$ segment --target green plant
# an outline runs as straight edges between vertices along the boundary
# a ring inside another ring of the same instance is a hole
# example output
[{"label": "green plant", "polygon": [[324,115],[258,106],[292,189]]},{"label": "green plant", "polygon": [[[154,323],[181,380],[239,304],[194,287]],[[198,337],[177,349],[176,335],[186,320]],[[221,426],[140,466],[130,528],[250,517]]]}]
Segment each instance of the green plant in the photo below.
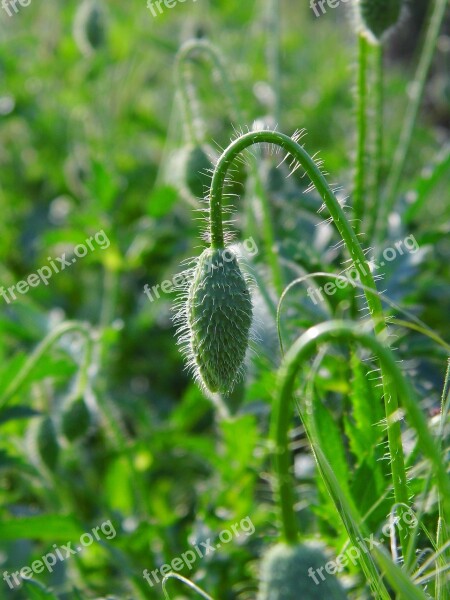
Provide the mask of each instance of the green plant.
[{"label": "green plant", "polygon": [[335,600],[343,600],[347,597],[337,579],[332,575],[327,575],[323,580],[313,581],[310,573],[322,568],[327,562],[326,556],[317,548],[313,546],[302,545],[292,546],[284,544],[278,544],[270,549],[263,558],[260,568],[260,584],[258,600],[296,600],[300,598],[304,600],[321,600],[326,597]]},{"label": "green plant", "polygon": [[48,416],[42,418],[37,427],[35,441],[37,451],[39,457],[45,465],[48,468],[53,472],[56,468],[58,463],[59,451],[59,445],[55,428],[52,419]]},{"label": "green plant", "polygon": [[203,388],[213,393],[217,392],[225,394],[230,392],[239,376],[249,343],[250,328],[252,323],[252,303],[247,281],[240,269],[236,255],[229,247],[205,249],[190,274],[190,283],[185,291],[185,296],[181,301],[181,307],[175,319],[180,323],[179,332],[180,340],[190,368]]},{"label": "green plant", "polygon": [[[442,518],[447,522],[450,515],[450,485],[440,450],[429,430],[410,385],[404,378],[389,348],[383,345],[377,338],[362,331],[360,327],[349,323],[329,322],[310,329],[297,340],[290,349],[279,371],[276,399],[273,414],[273,436],[275,444],[275,462],[282,517],[284,539],[294,545],[297,537],[288,446],[288,424],[290,416],[289,406],[293,397],[296,376],[301,368],[321,344],[332,341],[356,342],[375,353],[382,365],[386,376],[394,382],[404,409],[417,434],[421,449],[432,465],[435,473],[442,506]],[[320,445],[319,427],[315,415],[315,407],[307,395],[300,403],[300,413],[305,424],[315,457],[322,476],[351,539],[355,546],[358,540],[357,528],[362,521],[355,504],[343,491],[329,465],[329,458],[324,455]],[[367,553],[362,555],[362,566],[368,579],[375,588],[382,585],[377,591],[384,599],[389,597],[387,591],[374,575],[372,563]],[[411,536],[403,530],[399,532],[404,557],[408,556],[408,542]],[[399,419],[397,412],[387,413],[387,425]],[[373,558],[380,563],[380,568],[385,569],[384,555],[375,554]],[[400,515],[410,506],[408,497],[403,505],[398,505]]]},{"label": "green plant", "polygon": [[358,0],[360,18],[364,26],[378,39],[379,39],[390,29],[397,23],[400,17],[403,4],[403,0]]},{"label": "green plant", "polygon": [[106,19],[104,7],[99,0],[83,0],[76,13],[73,30],[75,40],[80,49],[84,54],[89,55],[103,47],[106,40]]},{"label": "green plant", "polygon": [[83,396],[76,396],[69,399],[64,408],[61,421],[62,432],[69,441],[73,441],[78,438],[84,436],[89,428],[91,421],[90,412],[84,400]]}]

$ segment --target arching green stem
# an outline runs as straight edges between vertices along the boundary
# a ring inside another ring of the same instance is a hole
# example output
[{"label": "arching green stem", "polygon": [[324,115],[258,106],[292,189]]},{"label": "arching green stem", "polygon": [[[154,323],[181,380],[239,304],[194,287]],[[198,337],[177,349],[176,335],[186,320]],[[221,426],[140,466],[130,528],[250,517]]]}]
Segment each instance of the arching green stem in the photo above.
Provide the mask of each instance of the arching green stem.
[{"label": "arching green stem", "polygon": [[202,116],[201,106],[197,94],[191,70],[192,60],[195,55],[205,55],[211,63],[219,78],[222,93],[227,105],[227,110],[232,120],[238,123],[242,121],[242,116],[230,81],[227,74],[227,69],[219,52],[209,41],[202,39],[192,39],[182,45],[176,56],[176,82],[181,96],[188,135],[190,142],[200,144],[204,142],[205,134],[205,126]]},{"label": "arching green stem", "polygon": [[[210,227],[211,247],[216,249],[224,246],[223,218],[222,213],[223,190],[227,173],[235,158],[246,149],[253,145],[260,143],[272,144],[281,147],[300,163],[322,198],[335,225],[341,237],[345,243],[363,284],[375,291],[376,286],[363,252],[353,229],[347,219],[344,212],[320,170],[314,161],[301,145],[287,135],[272,130],[246,133],[231,143],[218,160],[213,176],[210,194]],[[367,301],[371,314],[377,322],[375,328],[377,332],[383,331],[385,327],[381,302],[375,294],[366,293]]]},{"label": "arching green stem", "polygon": [[[191,142],[201,144],[204,140],[205,127],[201,115],[200,107],[191,71],[188,67],[188,63],[196,54],[203,55],[208,58],[218,76],[223,97],[231,120],[235,122],[236,126],[242,126],[244,120],[237,101],[233,86],[228,76],[225,62],[216,47],[206,40],[190,40],[181,47],[176,58],[176,77],[185,112],[187,133]],[[273,228],[269,202],[261,183],[256,160],[252,157],[250,167],[255,195],[261,200],[261,206],[263,233],[268,261],[271,269],[273,282],[276,292],[281,295],[283,285],[281,271],[275,249],[275,236]],[[250,211],[247,216],[249,222],[253,223],[253,215]],[[256,230],[256,226],[252,225],[252,229]]]},{"label": "arching green stem", "polygon": [[191,51],[190,47],[183,46],[179,51],[177,55],[175,64],[176,82],[177,88],[180,95],[182,109],[184,117],[185,136],[192,145],[200,145],[205,141],[206,129],[205,124],[201,114],[201,108],[193,82],[192,71],[192,65],[187,62]]},{"label": "arching green stem", "polygon": [[166,600],[170,600],[170,597],[168,593],[166,588],[168,579],[176,579],[180,581],[193,590],[200,596],[207,600],[212,600],[214,599],[210,596],[195,584],[188,579],[184,577],[177,573],[173,573],[171,572],[166,575],[163,580],[162,585],[164,596]]},{"label": "arching green stem", "polygon": [[4,408],[11,398],[17,393],[39,361],[64,334],[71,332],[76,332],[85,337],[87,346],[92,345],[91,332],[89,326],[79,322],[73,321],[69,321],[61,324],[48,334],[44,339],[35,349],[26,361],[0,398],[0,409]]},{"label": "arching green stem", "polygon": [[[311,328],[297,339],[288,352],[279,370],[275,403],[273,411],[273,425],[278,484],[286,540],[294,543],[296,538],[295,522],[288,447],[288,426],[290,411],[296,378],[301,368],[316,351],[321,344],[342,342],[359,344],[374,353],[380,361],[385,374],[395,386],[409,421],[416,431],[421,449],[435,469],[436,481],[444,507],[444,514],[450,516],[450,485],[440,451],[436,445],[422,414],[414,390],[404,378],[390,349],[384,345],[374,336],[361,330],[361,327],[352,323],[338,322],[329,322]],[[404,466],[398,458],[402,456],[401,435],[398,409],[388,405],[386,414],[391,460],[395,500],[399,507],[408,506],[409,500]],[[304,414],[311,416],[310,429],[313,438],[318,439],[316,426],[311,406],[302,406]],[[406,555],[408,532],[403,529],[399,534],[404,557]]]},{"label": "arching green stem", "polygon": [[[247,148],[255,144],[262,143],[272,144],[282,148],[300,163],[323,200],[343,241],[344,241],[361,281],[366,288],[365,295],[376,333],[383,333],[386,328],[381,302],[377,294],[372,293],[377,290],[375,283],[361,246],[339,203],[320,170],[304,148],[293,139],[282,133],[267,131],[247,133],[231,143],[219,159],[213,175],[210,194],[210,227],[211,247],[216,249],[223,247],[224,241],[222,214],[222,195],[227,172],[236,157]],[[403,451],[401,444],[394,442],[395,424],[387,430],[393,468],[394,490],[396,494],[395,501],[400,504],[404,501],[403,489],[406,488]],[[395,413],[398,409],[396,391],[389,372],[385,372],[382,365],[383,390],[386,414]],[[295,539],[296,535],[293,530],[295,523],[289,510],[286,514],[285,528],[288,541]],[[403,475],[400,481],[394,473]],[[283,424],[288,427],[286,419]]]}]

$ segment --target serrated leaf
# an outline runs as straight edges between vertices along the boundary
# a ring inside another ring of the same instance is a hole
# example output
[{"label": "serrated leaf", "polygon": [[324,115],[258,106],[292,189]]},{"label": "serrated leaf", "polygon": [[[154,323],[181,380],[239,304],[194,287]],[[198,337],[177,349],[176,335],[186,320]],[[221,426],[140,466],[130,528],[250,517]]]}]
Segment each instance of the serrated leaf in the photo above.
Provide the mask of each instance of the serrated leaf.
[{"label": "serrated leaf", "polygon": [[319,399],[315,403],[316,421],[319,425],[318,430],[318,434],[321,447],[328,461],[344,489],[348,492],[348,485],[350,478],[350,474],[341,432],[329,410],[324,405]]},{"label": "serrated leaf", "polygon": [[368,369],[360,360],[356,353],[352,353],[350,364],[353,377],[349,397],[352,407],[352,418],[346,417],[344,420],[345,430],[350,442],[350,446],[359,466],[365,459],[374,469],[378,465],[373,449],[379,443],[382,436],[379,423],[384,417],[383,409],[380,397],[375,394],[373,383],[369,378]]}]

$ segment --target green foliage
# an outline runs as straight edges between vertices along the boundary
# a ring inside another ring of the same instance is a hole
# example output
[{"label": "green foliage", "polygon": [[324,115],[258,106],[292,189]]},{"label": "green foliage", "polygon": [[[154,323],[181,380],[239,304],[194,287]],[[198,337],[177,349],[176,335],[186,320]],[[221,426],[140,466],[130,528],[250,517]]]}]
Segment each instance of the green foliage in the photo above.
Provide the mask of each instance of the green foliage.
[{"label": "green foliage", "polygon": [[[279,319],[285,349],[302,333],[321,322],[339,318],[361,322],[366,307],[359,289],[349,285],[314,303],[306,291],[310,285],[324,286],[349,263],[338,234],[318,212],[323,200],[298,170],[269,146],[261,144],[232,164],[223,200],[229,233],[241,241],[252,237],[258,250],[250,258],[252,310],[242,294],[248,287],[240,258],[226,291],[238,290],[238,304],[227,299],[227,327],[211,316],[224,335],[215,336],[206,328],[214,372],[196,344],[197,362],[213,388],[234,384],[247,346],[250,319],[259,341],[232,393],[214,395],[214,403],[193,382],[175,344],[171,315],[174,275],[198,249],[206,218],[198,212],[211,178],[199,176],[237,131],[274,127],[289,134],[306,126],[305,149],[321,155],[330,180],[343,187],[339,200],[351,193],[354,117],[354,39],[344,3],[316,19],[308,3],[281,2],[280,88],[276,78],[275,1],[257,3],[234,0],[185,0],[153,17],[144,0],[93,2],[47,0],[20,7],[12,17],[0,8],[0,205],[0,285],[7,290],[62,255],[71,263],[75,247],[93,237],[93,250],[37,286],[9,301],[0,296],[0,570],[13,573],[66,545],[80,546],[80,537],[110,519],[118,534],[109,540],[98,530],[100,539],[14,590],[0,580],[1,600],[150,600],[164,597],[160,583],[150,587],[142,576],[209,539],[216,549],[179,572],[217,600],[243,600],[257,597],[259,558],[277,541],[281,528],[268,434],[277,374],[282,358],[276,337],[272,259],[278,266],[281,289],[295,278],[307,278],[288,293]],[[358,348],[341,348],[332,343],[304,366],[296,384],[301,402],[308,382],[320,429],[312,452],[308,428],[298,415],[287,414],[289,472],[294,475],[295,522],[303,549],[312,538],[327,550],[321,566],[372,533],[379,539],[381,529],[395,510],[377,361]],[[449,438],[438,413],[447,349],[440,339],[449,337],[447,194],[448,149],[440,147],[446,131],[446,73],[440,47],[398,186],[383,238],[376,243],[362,224],[358,238],[371,259],[413,233],[420,248],[374,270],[387,297],[411,312],[406,316],[386,301],[384,310],[393,320],[395,355],[413,386],[425,421],[446,449]],[[349,598],[421,597],[424,588],[430,597],[447,600],[445,572],[434,572],[448,563],[448,525],[436,487],[436,473],[408,420],[402,418],[401,427],[408,468],[408,488],[419,522],[408,561],[391,559],[392,540],[383,542],[384,554],[368,553],[336,575]],[[406,20],[389,37],[389,60],[385,61],[384,155],[381,167],[382,190],[390,172],[415,61],[408,53],[423,35]],[[176,55],[186,39],[196,37],[217,47],[236,94],[225,94],[217,63],[194,51],[188,66],[205,131],[185,162],[186,130],[173,76]],[[218,534],[251,517],[255,530],[222,544]],[[171,597],[196,597],[196,591],[173,579],[166,585]],[[419,25],[427,2],[409,3]],[[421,319],[436,333],[429,338],[422,323],[413,331],[404,323]],[[109,238],[108,248],[97,245],[94,236],[102,229]],[[159,286],[151,301],[144,293],[144,285]],[[224,346],[229,352],[226,369],[219,357]],[[226,404],[233,417],[216,410],[219,403]],[[242,327],[235,316],[241,304],[244,308]],[[267,221],[274,233],[269,245]]]}]

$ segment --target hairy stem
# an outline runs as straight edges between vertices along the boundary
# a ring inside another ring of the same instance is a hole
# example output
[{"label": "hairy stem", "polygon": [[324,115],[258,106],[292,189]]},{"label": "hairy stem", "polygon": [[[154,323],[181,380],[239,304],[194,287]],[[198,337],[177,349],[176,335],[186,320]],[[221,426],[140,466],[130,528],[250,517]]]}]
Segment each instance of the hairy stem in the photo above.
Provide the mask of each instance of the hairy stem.
[{"label": "hairy stem", "polygon": [[[272,144],[286,150],[303,168],[323,200],[343,241],[346,246],[363,285],[366,286],[365,294],[370,313],[374,321],[374,331],[381,334],[386,328],[381,301],[376,293],[376,286],[361,246],[339,203],[320,170],[304,148],[293,139],[282,133],[270,131],[259,131],[246,134],[232,142],[219,159],[213,175],[210,194],[210,225],[211,247],[215,249],[223,247],[224,241],[222,213],[222,204],[223,188],[228,170],[237,156],[250,146],[260,143]],[[388,437],[393,468],[393,479],[396,502],[403,503],[406,492],[406,479],[404,465],[403,449],[398,439],[398,424],[388,423]],[[285,540],[293,542],[296,538],[296,524],[292,506],[292,491],[286,491],[288,498],[281,496]],[[386,414],[394,413],[398,410],[396,391],[389,374],[382,369],[384,397]],[[277,451],[286,456],[284,460],[288,461],[288,445],[279,447]],[[290,488],[292,482],[282,482],[286,474],[280,473],[280,481],[286,488]],[[280,426],[288,428],[288,422],[285,415],[279,415],[283,422]]]},{"label": "hairy stem", "polygon": [[[358,344],[370,350],[380,360],[385,376],[395,385],[410,423],[416,431],[422,451],[432,464],[435,470],[437,484],[445,507],[444,514],[448,515],[450,507],[450,485],[440,451],[427,427],[414,391],[404,378],[391,350],[372,335],[361,330],[360,326],[352,323],[338,322],[328,322],[312,328],[299,337],[287,353],[279,372],[273,416],[274,432],[277,451],[276,455],[278,483],[285,524],[295,523],[290,470],[290,462],[287,450],[288,446],[288,431],[287,427],[296,378],[301,369],[322,344],[342,342]],[[400,511],[406,511],[409,501],[404,464],[398,458],[403,456],[401,441],[400,418],[398,408],[388,404],[386,413],[395,499]],[[404,528],[399,532],[404,557],[407,553],[408,533]],[[312,439],[318,439],[314,417],[310,424]],[[294,530],[285,531],[285,539],[295,541]],[[306,414],[311,412],[311,407],[302,407]]]},{"label": "hairy stem", "polygon": [[404,122],[388,179],[384,201],[381,206],[377,226],[377,239],[383,239],[387,228],[387,219],[394,206],[410,148],[417,118],[424,94],[426,82],[434,54],[439,34],[447,7],[447,0],[435,0],[423,48],[413,82],[411,86],[410,100],[407,108]]},{"label": "hairy stem", "polygon": [[[204,126],[200,116],[200,111],[194,83],[191,75],[186,70],[186,64],[195,54],[205,55],[209,60],[217,74],[229,116],[238,125],[243,123],[243,116],[239,107],[233,86],[228,76],[226,64],[217,48],[206,40],[190,40],[181,47],[177,55],[176,70],[183,102],[186,106],[186,118],[190,133],[190,137],[200,143],[203,141],[204,133],[198,133],[192,129],[195,125],[194,113],[198,118],[198,126],[201,132],[204,132]],[[274,287],[277,293],[281,294],[283,287],[282,274],[275,248],[275,237],[268,198],[261,184],[261,179],[258,172],[258,165],[256,159],[252,158],[250,167],[255,193],[260,200],[261,206],[263,234],[268,261],[271,269]],[[253,215],[250,215],[249,221],[253,221]]]},{"label": "hairy stem", "polygon": [[372,238],[379,209],[381,205],[381,184],[383,161],[384,109],[384,48],[382,43],[377,43],[374,47],[374,117],[373,121],[374,141],[372,161],[371,167],[373,179],[371,183],[371,198],[370,202],[371,210],[369,228],[369,239]]}]

